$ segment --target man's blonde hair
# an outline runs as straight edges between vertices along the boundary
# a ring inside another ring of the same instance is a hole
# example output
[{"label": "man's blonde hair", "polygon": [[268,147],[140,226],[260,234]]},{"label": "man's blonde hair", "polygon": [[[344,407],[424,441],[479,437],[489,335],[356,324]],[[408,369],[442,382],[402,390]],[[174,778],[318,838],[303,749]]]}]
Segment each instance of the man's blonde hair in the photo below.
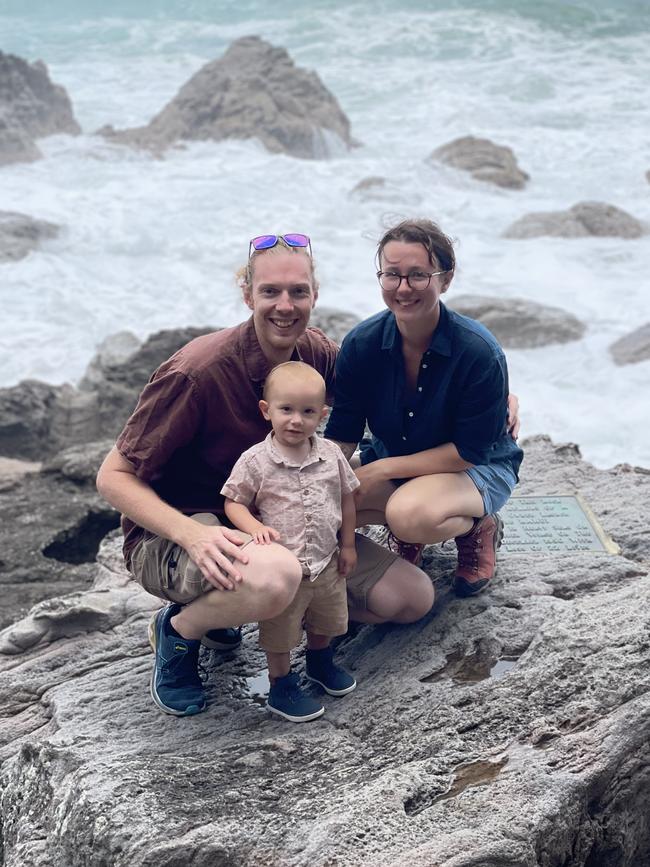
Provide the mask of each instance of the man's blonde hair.
[{"label": "man's blonde hair", "polygon": [[314,385],[319,387],[322,391],[322,402],[325,403],[326,395],[326,384],[323,378],[319,372],[309,365],[300,361],[288,361],[275,366],[268,375],[265,382],[263,393],[264,400],[268,402],[271,398],[271,393],[273,389],[274,385],[290,380],[294,382]]}]

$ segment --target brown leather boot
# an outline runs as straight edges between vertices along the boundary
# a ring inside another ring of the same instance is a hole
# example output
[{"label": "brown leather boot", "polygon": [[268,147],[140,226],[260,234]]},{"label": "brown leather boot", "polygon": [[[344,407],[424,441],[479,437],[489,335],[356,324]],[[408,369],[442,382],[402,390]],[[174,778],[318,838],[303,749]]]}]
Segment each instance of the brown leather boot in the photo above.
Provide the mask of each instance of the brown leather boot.
[{"label": "brown leather boot", "polygon": [[476,595],[485,589],[496,573],[496,552],[500,546],[503,538],[503,521],[497,513],[476,520],[470,532],[455,539],[458,551],[458,564],[453,583],[453,589],[457,596],[466,597]]},{"label": "brown leather boot", "polygon": [[403,559],[419,567],[422,561],[422,555],[425,544],[417,543],[411,543],[401,540],[390,531],[387,540],[387,545],[390,550],[397,554]]}]

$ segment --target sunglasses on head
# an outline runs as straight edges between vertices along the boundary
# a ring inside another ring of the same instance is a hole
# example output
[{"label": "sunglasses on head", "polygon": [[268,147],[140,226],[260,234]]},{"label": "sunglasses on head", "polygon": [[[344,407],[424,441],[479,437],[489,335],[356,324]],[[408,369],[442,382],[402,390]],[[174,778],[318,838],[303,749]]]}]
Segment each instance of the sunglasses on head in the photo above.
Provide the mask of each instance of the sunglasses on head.
[{"label": "sunglasses on head", "polygon": [[270,234],[258,236],[250,240],[249,247],[249,259],[253,251],[260,251],[269,249],[275,246],[281,241],[288,247],[303,248],[307,248],[309,255],[312,255],[311,248],[311,244],[309,236],[299,233],[290,233],[288,234],[278,235]]}]

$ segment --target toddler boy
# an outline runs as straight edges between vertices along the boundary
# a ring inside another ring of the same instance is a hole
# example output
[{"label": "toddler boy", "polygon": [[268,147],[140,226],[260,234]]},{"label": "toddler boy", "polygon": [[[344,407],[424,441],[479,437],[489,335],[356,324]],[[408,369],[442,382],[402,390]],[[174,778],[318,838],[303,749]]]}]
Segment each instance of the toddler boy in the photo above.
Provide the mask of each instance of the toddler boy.
[{"label": "toddler boy", "polygon": [[267,704],[270,711],[296,723],[311,720],[325,713],[321,702],[302,688],[298,674],[291,671],[290,650],[301,642],[303,621],[307,635],[306,670],[308,679],[317,683],[330,695],[342,696],[356,688],[355,678],[334,663],[330,639],[347,631],[346,579],[356,565],[354,489],[360,485],[338,445],[315,435],[316,428],[326,413],[324,380],[316,370],[305,363],[289,361],[274,368],[267,378],[259,409],[274,428],[267,438],[242,454],[220,493],[226,498],[225,513],[234,526],[252,536],[256,545],[279,541],[295,554],[303,569],[303,580],[294,598],[282,614],[259,625],[260,646],[266,651],[271,686]]}]

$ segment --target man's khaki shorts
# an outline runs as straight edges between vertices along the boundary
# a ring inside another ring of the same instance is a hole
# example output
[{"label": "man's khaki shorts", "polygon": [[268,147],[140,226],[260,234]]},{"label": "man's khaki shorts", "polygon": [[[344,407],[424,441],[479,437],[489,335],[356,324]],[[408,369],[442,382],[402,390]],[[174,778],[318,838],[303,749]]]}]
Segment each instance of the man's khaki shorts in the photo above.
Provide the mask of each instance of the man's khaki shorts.
[{"label": "man's khaki shorts", "polygon": [[283,612],[274,618],[259,623],[259,644],[265,651],[278,652],[287,652],[301,643],[304,628],[313,633],[332,637],[346,633],[348,626],[348,615],[346,587],[346,580],[338,572],[338,549],[327,565],[312,582],[307,576],[302,581],[293,600]]},{"label": "man's khaki shorts", "polygon": [[[135,546],[131,558],[131,570],[135,579],[146,591],[163,600],[186,604],[215,588],[208,582],[183,548],[162,537],[146,532],[142,540]],[[362,610],[367,609],[367,595],[399,556],[362,535],[356,533],[357,565],[355,571],[347,580],[348,605],[351,609]],[[207,525],[217,525],[221,522],[212,513],[200,513],[192,516],[194,520]],[[253,541],[248,534],[240,533],[245,546]]]}]

